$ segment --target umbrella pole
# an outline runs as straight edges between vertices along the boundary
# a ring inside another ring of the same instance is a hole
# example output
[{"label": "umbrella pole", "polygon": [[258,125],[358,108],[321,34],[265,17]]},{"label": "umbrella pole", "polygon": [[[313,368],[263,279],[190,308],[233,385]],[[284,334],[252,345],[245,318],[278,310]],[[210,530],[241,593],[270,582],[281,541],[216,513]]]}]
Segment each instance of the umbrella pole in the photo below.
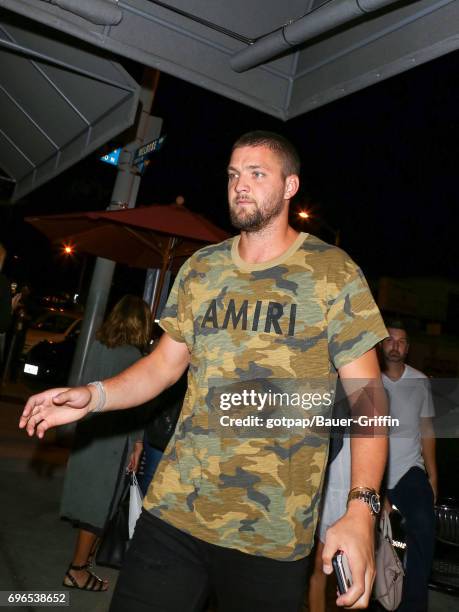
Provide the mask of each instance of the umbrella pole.
[{"label": "umbrella pole", "polygon": [[160,301],[164,284],[166,274],[170,268],[171,263],[173,258],[173,252],[175,247],[178,240],[176,237],[169,237],[167,247],[163,257],[162,265],[158,282],[155,288],[152,312],[153,321],[157,318]]},{"label": "umbrella pole", "polygon": [[[151,312],[153,307],[153,302],[156,295],[156,290],[159,285],[159,281],[161,269],[159,268],[149,268],[147,270],[144,288],[143,300],[148,304]],[[158,312],[160,312],[167,296],[167,289],[169,288],[171,272],[167,269],[165,276],[158,307]]]},{"label": "umbrella pole", "polygon": [[[148,139],[159,136],[162,124],[161,120],[151,118],[150,113],[158,81],[159,72],[147,68],[145,71],[140,96],[141,110],[138,119],[135,139],[123,148],[110,204],[109,210],[125,207],[134,209],[140,182],[140,176],[136,167],[132,165],[134,151]],[[69,386],[77,386],[83,382],[83,374],[88,352],[96,331],[102,323],[106,308],[116,263],[107,259],[98,257],[96,263],[89,291],[81,332],[78,340],[69,378]],[[157,133],[153,134],[154,129]]]}]

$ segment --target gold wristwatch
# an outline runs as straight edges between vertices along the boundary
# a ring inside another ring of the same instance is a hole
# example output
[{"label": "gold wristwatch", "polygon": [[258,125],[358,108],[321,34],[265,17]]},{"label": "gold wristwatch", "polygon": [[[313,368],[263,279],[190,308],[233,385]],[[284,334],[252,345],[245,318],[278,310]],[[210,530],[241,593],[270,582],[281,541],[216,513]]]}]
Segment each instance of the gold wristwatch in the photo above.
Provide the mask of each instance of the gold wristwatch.
[{"label": "gold wristwatch", "polygon": [[365,487],[353,487],[349,492],[347,500],[347,505],[352,500],[356,499],[360,500],[365,503],[368,507],[372,515],[375,516],[379,513],[381,508],[380,497],[376,490],[371,488]]}]

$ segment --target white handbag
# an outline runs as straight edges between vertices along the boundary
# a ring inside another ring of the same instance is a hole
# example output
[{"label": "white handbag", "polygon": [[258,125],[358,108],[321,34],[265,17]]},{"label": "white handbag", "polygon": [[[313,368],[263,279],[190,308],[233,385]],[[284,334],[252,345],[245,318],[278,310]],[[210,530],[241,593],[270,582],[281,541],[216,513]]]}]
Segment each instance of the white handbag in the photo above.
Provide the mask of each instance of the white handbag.
[{"label": "white handbag", "polygon": [[128,522],[129,534],[129,539],[132,539],[136,523],[140,515],[142,508],[143,502],[142,493],[135,474],[133,471],[131,474],[130,486],[129,507],[129,518]]}]

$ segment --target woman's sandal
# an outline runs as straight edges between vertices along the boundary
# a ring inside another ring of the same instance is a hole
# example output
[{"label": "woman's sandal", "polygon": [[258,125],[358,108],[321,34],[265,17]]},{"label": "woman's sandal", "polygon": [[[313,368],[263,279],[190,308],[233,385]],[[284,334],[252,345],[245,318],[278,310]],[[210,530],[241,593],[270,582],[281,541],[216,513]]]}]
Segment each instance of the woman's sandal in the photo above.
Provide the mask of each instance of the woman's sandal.
[{"label": "woman's sandal", "polygon": [[[70,564],[68,569],[64,577],[63,586],[70,588],[74,588],[91,592],[106,592],[108,589],[108,584],[104,589],[104,580],[99,577],[89,569],[90,565],[88,562],[87,564],[80,566]],[[70,570],[79,571],[87,570],[88,578],[84,584],[85,585],[80,585],[77,581],[75,577],[70,574]],[[66,583],[67,577],[71,584]]]}]

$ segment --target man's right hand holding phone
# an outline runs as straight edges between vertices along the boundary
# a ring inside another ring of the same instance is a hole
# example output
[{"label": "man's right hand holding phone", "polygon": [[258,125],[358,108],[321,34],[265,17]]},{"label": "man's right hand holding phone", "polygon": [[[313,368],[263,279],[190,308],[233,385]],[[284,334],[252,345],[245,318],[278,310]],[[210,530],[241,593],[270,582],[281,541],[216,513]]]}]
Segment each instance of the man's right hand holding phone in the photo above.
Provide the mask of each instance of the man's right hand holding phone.
[{"label": "man's right hand holding phone", "polygon": [[352,577],[352,584],[345,593],[337,597],[336,604],[354,609],[363,609],[368,607],[375,576],[374,539],[375,515],[366,503],[362,503],[362,499],[351,499],[348,504],[347,510],[343,517],[328,529],[323,554],[323,572],[330,575],[333,571],[333,556],[340,551],[346,555]]}]

